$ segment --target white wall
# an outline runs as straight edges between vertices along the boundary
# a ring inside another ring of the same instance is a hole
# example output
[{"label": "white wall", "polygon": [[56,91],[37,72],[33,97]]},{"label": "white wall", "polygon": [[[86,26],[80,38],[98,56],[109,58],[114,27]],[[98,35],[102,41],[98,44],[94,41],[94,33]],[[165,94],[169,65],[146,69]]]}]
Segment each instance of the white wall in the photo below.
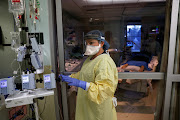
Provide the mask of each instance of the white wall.
[{"label": "white wall", "polygon": [[[0,25],[2,29],[3,35],[3,43],[6,44],[11,44],[10,36],[10,32],[13,31],[14,31],[14,25],[13,16],[10,12],[9,14],[8,7],[8,1],[6,0],[0,0]],[[16,56],[15,52],[11,50],[11,47],[9,46],[0,46],[0,78],[11,76],[14,74],[12,74],[13,72],[12,67],[11,69],[11,64]],[[13,69],[17,69],[18,66],[17,65],[16,63],[12,65],[13,67]]]},{"label": "white wall", "polygon": [[37,24],[36,22],[36,30],[35,28],[30,17],[29,8],[29,0],[24,1],[26,2],[26,7],[27,17],[27,21],[30,34],[31,33],[36,33],[43,32],[44,40],[43,51],[44,65],[51,65],[50,52],[50,47],[49,32],[49,25],[48,16],[49,18],[48,11],[48,6],[47,2],[48,4],[47,0],[39,0],[40,4],[40,8],[41,7],[39,11],[40,13],[40,21],[36,20]]},{"label": "white wall", "polygon": [[[3,35],[3,44],[9,44],[11,43],[10,36],[10,32],[13,31],[14,31],[14,27],[13,16],[8,10],[8,1],[6,0],[0,0],[0,25],[2,29]],[[11,68],[11,64],[13,60],[14,59],[16,54],[12,51],[10,46],[0,46],[0,78],[9,77],[7,76],[12,76],[13,70]],[[8,120],[8,109],[1,109],[0,112],[0,119],[3,120]],[[15,63],[13,66],[13,68],[17,68],[18,67]]]}]

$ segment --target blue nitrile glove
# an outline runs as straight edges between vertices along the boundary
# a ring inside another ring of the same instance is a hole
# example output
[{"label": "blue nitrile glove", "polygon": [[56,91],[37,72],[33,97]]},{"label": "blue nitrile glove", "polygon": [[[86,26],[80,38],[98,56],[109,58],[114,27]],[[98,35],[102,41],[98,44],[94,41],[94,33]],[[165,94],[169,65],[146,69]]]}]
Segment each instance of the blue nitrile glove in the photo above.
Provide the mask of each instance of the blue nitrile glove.
[{"label": "blue nitrile glove", "polygon": [[67,82],[69,86],[73,86],[80,87],[85,90],[86,88],[86,82],[84,81],[79,80],[74,78],[72,78],[68,76],[62,75],[63,74],[59,75],[62,77],[62,81],[63,81]]}]

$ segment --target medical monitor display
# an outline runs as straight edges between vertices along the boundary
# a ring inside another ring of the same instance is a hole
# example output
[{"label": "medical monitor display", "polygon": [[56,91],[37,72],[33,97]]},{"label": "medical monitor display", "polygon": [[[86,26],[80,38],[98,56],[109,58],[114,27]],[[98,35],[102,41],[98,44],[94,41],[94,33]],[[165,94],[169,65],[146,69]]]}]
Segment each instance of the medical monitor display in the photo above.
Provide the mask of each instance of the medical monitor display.
[{"label": "medical monitor display", "polygon": [[127,41],[131,41],[132,43],[131,52],[140,52],[141,46],[141,25],[127,25]]},{"label": "medical monitor display", "polygon": [[1,88],[7,87],[7,80],[1,80],[0,84]]},{"label": "medical monitor display", "polygon": [[50,82],[50,75],[44,75],[44,82]]},{"label": "medical monitor display", "polygon": [[22,82],[24,83],[28,83],[29,81],[29,76],[25,75],[23,76],[22,77]]},{"label": "medical monitor display", "polygon": [[126,46],[129,47],[133,47],[133,43],[129,41],[127,43],[126,41]]}]

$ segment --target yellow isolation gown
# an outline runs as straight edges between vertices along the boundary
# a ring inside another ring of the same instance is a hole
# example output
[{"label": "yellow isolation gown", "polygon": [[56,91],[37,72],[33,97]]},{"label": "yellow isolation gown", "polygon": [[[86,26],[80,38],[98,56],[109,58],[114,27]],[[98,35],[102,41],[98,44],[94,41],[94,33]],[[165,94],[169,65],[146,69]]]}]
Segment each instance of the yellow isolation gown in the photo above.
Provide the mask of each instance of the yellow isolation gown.
[{"label": "yellow isolation gown", "polygon": [[114,62],[110,56],[106,54],[101,54],[91,61],[89,56],[85,61],[81,69],[78,73],[72,74],[71,77],[74,78],[84,81],[89,82],[90,84],[89,88],[87,91],[80,88],[78,88],[77,102],[76,107],[76,114],[75,119],[78,120],[117,120],[117,117],[115,107],[114,107],[112,99],[116,90],[118,81],[118,74],[116,66]]}]

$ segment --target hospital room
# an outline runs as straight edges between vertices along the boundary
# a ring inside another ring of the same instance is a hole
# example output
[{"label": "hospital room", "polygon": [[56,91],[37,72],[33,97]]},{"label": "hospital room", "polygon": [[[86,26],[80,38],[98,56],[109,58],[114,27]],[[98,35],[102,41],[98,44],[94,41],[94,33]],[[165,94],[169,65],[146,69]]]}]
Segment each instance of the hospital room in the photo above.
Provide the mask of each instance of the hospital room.
[{"label": "hospital room", "polygon": [[179,12],[180,0],[1,0],[0,3],[0,120],[179,120],[180,101],[180,65]]}]

